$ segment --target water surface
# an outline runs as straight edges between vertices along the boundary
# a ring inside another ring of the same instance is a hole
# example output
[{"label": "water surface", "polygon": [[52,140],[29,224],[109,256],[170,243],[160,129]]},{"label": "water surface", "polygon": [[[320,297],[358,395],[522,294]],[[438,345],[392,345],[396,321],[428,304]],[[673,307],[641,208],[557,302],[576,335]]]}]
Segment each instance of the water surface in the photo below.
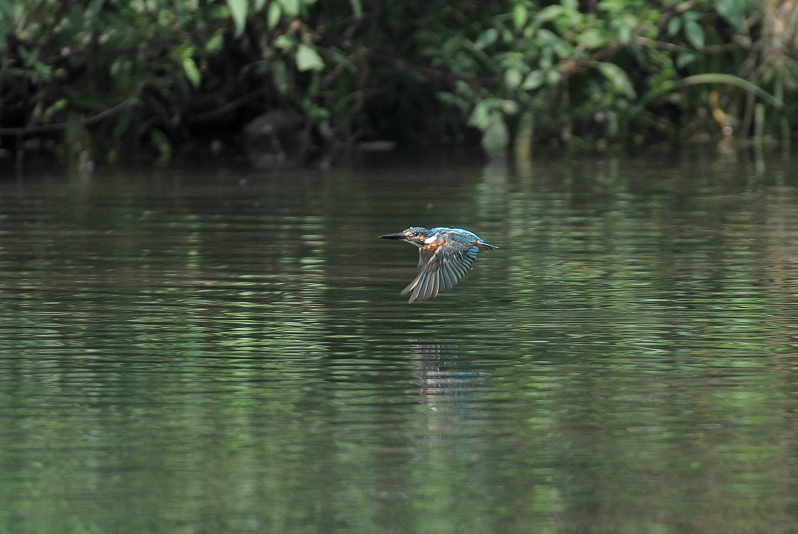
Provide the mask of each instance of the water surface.
[{"label": "water surface", "polygon": [[[332,171],[99,173],[88,180],[53,174],[0,183],[0,531],[17,533],[62,532],[403,532],[790,532],[798,519],[798,360],[798,185],[790,161],[725,158],[537,162],[530,167],[419,164]],[[474,269],[453,291],[421,305],[408,305],[399,292],[413,277],[417,258],[414,247],[376,237],[414,225],[467,227],[500,249],[481,253]]]}]

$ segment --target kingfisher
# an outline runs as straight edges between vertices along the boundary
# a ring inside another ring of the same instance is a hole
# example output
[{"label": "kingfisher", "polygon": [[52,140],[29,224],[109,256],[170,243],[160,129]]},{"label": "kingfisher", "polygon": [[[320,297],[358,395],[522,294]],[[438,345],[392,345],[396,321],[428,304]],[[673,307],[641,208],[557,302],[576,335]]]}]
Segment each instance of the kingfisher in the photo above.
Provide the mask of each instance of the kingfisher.
[{"label": "kingfisher", "polygon": [[499,247],[487,243],[472,232],[460,228],[438,227],[430,229],[419,227],[409,227],[405,231],[378,236],[382,239],[404,240],[419,248],[419,274],[401,291],[402,296],[410,292],[409,303],[420,302],[437,297],[438,291],[448,291],[465,276],[477,257],[479,250],[495,249]]}]

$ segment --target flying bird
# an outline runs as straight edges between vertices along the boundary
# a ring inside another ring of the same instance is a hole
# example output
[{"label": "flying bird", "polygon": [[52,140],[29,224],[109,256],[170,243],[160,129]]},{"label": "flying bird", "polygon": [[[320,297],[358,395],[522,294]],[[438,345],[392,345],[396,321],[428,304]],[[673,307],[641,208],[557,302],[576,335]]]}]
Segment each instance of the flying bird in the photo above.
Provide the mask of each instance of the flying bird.
[{"label": "flying bird", "polygon": [[472,232],[458,228],[439,227],[428,229],[421,227],[409,227],[405,231],[378,236],[382,239],[404,240],[419,248],[419,274],[402,290],[401,295],[410,294],[409,303],[420,302],[436,297],[439,291],[447,291],[460,281],[471,268],[480,250],[497,249],[498,247],[487,243]]}]

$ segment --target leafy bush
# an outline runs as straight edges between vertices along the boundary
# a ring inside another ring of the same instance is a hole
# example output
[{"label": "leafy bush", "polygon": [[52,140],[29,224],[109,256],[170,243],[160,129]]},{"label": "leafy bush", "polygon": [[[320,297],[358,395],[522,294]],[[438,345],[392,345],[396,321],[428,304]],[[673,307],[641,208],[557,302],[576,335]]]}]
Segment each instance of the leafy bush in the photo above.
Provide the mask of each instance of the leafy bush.
[{"label": "leafy bush", "polygon": [[296,156],[350,149],[359,140],[388,139],[403,143],[465,143],[478,131],[487,150],[503,150],[512,137],[520,147],[542,144],[601,150],[728,135],[788,138],[797,109],[792,97],[798,78],[794,57],[798,16],[788,0],[668,0],[655,4],[641,0],[545,1],[528,0],[392,2],[289,0],[174,0],[91,0],[77,3],[58,0],[0,1],[0,135],[6,150],[56,152],[63,156],[109,161],[147,154],[152,160],[167,162],[175,152],[193,148],[239,151],[246,124],[272,110],[280,110],[296,124]]}]

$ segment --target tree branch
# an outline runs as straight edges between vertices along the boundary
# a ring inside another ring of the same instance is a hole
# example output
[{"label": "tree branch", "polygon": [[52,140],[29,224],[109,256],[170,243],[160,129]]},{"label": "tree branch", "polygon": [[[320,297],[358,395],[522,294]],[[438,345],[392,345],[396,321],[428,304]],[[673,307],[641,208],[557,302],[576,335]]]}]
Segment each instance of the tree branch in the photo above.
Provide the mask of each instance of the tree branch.
[{"label": "tree branch", "polygon": [[0,127],[0,135],[24,135],[66,130],[68,128],[75,125],[88,125],[103,120],[120,112],[135,102],[136,98],[130,98],[114,106],[89,117],[63,122],[32,126],[22,127]]}]

